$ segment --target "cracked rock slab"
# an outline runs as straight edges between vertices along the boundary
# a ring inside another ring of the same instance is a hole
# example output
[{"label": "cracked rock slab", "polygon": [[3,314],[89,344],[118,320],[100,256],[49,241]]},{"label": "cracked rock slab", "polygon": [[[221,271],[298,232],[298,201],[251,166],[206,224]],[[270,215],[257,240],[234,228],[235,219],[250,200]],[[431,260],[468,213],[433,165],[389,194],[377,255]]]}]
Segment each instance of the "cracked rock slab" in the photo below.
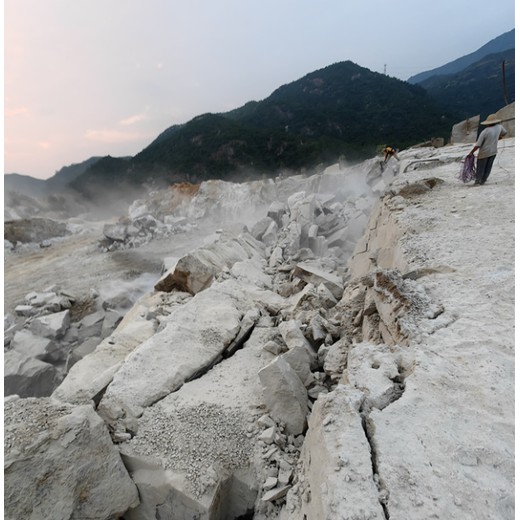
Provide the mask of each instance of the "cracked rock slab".
[{"label": "cracked rock slab", "polygon": [[117,450],[112,443],[106,426],[90,405],[76,407],[46,398],[18,398],[5,403],[4,412],[5,429],[4,434],[5,452],[4,465],[6,518],[36,520],[45,518],[62,519],[94,518],[104,520],[120,517],[128,508],[136,506],[139,501],[136,487],[130,478]]}]

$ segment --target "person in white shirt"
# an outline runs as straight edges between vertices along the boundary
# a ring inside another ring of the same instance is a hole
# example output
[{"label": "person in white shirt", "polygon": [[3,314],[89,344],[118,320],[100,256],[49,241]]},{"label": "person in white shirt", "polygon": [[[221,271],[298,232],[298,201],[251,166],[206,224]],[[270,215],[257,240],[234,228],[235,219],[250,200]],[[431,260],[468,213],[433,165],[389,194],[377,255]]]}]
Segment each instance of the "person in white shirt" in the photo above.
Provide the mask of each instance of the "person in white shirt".
[{"label": "person in white shirt", "polygon": [[478,150],[477,158],[476,177],[474,185],[484,185],[490,174],[493,163],[497,153],[498,140],[504,137],[507,133],[504,127],[498,123],[502,122],[495,114],[491,114],[481,124],[486,126],[479,136],[475,145],[468,155],[472,155]]}]

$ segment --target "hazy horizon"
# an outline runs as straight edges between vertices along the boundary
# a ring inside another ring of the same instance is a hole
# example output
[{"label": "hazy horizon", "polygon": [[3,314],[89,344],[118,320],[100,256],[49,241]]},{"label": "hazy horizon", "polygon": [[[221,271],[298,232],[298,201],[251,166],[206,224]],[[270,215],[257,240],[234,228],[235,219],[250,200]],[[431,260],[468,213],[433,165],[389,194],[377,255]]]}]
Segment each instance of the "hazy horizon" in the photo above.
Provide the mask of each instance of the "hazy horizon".
[{"label": "hazy horizon", "polygon": [[120,0],[104,3],[94,0],[85,5],[59,0],[6,0],[4,4],[4,173],[16,173],[42,179],[50,178],[63,167],[80,163],[94,156],[135,156],[169,126],[184,123],[205,112],[224,112],[241,106],[249,101],[266,99],[276,88],[334,63],[349,60],[371,70],[404,80],[418,73],[433,69],[475,51],[490,41],[514,28],[514,1],[499,0],[491,6],[483,1],[440,2],[418,6],[410,0],[389,6],[381,0],[351,5],[333,0],[325,7],[306,0],[280,3],[268,0],[261,5],[246,5],[236,0],[183,2]]}]

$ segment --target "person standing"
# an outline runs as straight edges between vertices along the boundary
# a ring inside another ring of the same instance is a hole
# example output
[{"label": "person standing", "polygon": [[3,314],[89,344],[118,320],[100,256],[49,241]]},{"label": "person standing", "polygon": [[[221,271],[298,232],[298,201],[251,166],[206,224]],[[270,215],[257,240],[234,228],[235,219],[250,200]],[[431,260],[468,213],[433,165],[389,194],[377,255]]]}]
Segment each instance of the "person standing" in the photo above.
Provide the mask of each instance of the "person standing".
[{"label": "person standing", "polygon": [[498,140],[504,137],[507,133],[504,127],[500,124],[501,120],[495,114],[491,114],[481,124],[486,126],[479,136],[475,145],[468,155],[473,155],[478,149],[476,172],[476,177],[474,185],[484,185],[490,174],[494,160],[497,154]]}]

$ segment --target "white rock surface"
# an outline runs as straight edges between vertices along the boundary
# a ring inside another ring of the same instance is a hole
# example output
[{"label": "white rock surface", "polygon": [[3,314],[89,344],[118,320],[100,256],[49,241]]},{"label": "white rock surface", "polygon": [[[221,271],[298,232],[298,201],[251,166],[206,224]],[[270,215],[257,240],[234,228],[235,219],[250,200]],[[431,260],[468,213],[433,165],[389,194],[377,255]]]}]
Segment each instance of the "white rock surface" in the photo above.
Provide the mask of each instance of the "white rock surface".
[{"label": "white rock surface", "polygon": [[121,516],[129,507],[136,506],[139,501],[136,487],[130,478],[117,450],[113,445],[105,425],[90,405],[77,407],[44,398],[11,399],[4,405],[4,494],[6,518],[15,519],[39,520],[44,518],[65,519],[93,518],[107,520]]}]

